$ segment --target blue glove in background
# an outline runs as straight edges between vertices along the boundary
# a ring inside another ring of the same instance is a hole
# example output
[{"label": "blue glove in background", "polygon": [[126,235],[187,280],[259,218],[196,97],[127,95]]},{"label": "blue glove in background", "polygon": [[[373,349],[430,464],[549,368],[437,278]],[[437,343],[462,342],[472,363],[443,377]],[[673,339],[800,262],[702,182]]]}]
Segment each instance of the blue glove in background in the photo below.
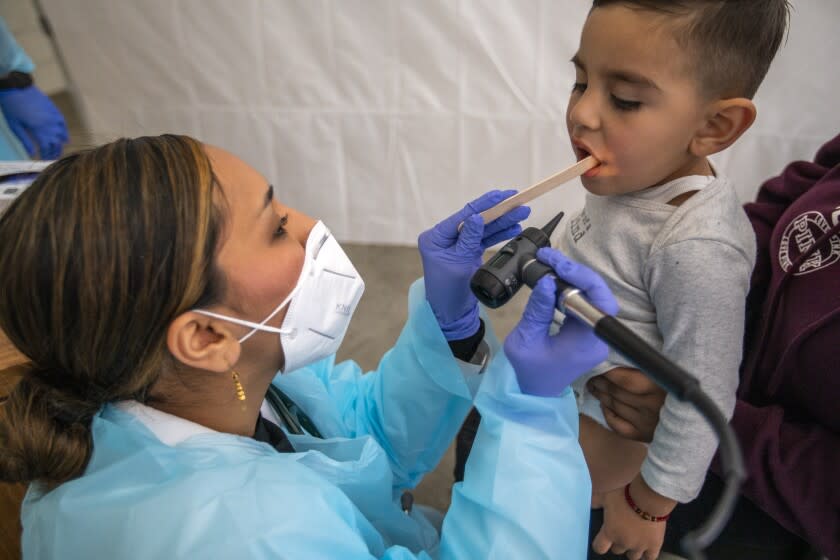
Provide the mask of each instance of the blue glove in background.
[{"label": "blue glove in background", "polygon": [[[469,288],[470,278],[481,265],[484,251],[497,243],[513,238],[523,230],[518,222],[527,218],[531,209],[524,206],[517,207],[486,225],[478,214],[518,192],[514,190],[494,190],[469,203],[460,211],[420,234],[418,242],[424,273],[426,297],[447,340],[458,340],[467,338],[475,334],[479,327],[479,313],[477,300]],[[459,233],[457,225],[465,223]]]},{"label": "blue glove in background", "polygon": [[30,86],[26,88],[4,90],[0,91],[0,109],[5,117],[10,129],[18,138],[31,158],[36,155],[36,148],[41,159],[54,159],[60,156],[64,145],[68,140],[68,133],[64,117],[48,97],[35,86]]},{"label": "blue glove in background", "polygon": [[[552,278],[545,276],[539,280],[529,299],[520,321],[504,341],[504,350],[516,373],[522,393],[540,396],[557,396],[574,380],[608,358],[608,346],[594,334],[591,328],[568,314],[558,333],[550,336],[549,331],[557,304],[556,284]],[[580,289],[586,299],[605,313],[612,315],[618,313],[618,305],[610,290],[598,274],[581,264],[571,261],[559,251],[551,248],[541,248],[537,253],[538,260],[552,267],[559,278]]]}]

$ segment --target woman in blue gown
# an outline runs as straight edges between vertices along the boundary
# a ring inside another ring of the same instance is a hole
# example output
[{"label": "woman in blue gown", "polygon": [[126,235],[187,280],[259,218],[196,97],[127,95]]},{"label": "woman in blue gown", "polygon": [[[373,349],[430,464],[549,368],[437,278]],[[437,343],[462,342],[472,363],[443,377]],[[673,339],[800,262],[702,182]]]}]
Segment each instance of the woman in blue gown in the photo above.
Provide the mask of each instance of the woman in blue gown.
[{"label": "woman in blue gown", "polygon": [[[585,558],[591,485],[577,439],[577,411],[568,383],[604,358],[607,348],[572,318],[551,335],[556,293],[547,277],[536,286],[519,324],[501,346],[482,317],[468,284],[487,247],[517,234],[528,210],[521,207],[486,225],[477,214],[513,193],[491,191],[419,237],[424,276],[409,289],[407,324],[376,370],[365,374],[354,362],[336,363],[334,355],[364,286],[358,274],[325,225],[284,204],[284,194],[296,186],[272,184],[236,156],[186,137],[169,135],[123,140],[63,158],[46,169],[0,219],[0,327],[33,363],[5,404],[0,430],[0,474],[4,480],[32,482],[22,509],[24,558],[314,558],[369,559]],[[456,485],[441,529],[404,494],[436,466],[473,403],[484,418],[462,483]],[[615,303],[601,279],[549,248],[537,256],[606,311],[615,313]]]}]

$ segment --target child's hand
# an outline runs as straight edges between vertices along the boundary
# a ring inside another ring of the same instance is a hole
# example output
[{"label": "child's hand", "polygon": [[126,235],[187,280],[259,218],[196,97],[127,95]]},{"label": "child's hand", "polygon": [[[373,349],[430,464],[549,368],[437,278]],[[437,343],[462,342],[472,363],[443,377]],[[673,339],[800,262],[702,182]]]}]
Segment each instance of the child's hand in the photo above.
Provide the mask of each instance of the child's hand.
[{"label": "child's hand", "polygon": [[[604,523],[591,545],[597,554],[604,554],[610,551],[616,554],[626,554],[630,560],[657,560],[663,543],[666,526],[666,522],[656,522],[643,519],[627,504],[623,487],[606,493],[603,497]],[[631,490],[636,489],[640,498],[637,502],[646,501],[646,492],[652,492],[638,475],[631,486]],[[650,511],[656,515],[666,515],[674,506],[665,506],[666,511]],[[638,505],[645,510],[645,505]]]}]

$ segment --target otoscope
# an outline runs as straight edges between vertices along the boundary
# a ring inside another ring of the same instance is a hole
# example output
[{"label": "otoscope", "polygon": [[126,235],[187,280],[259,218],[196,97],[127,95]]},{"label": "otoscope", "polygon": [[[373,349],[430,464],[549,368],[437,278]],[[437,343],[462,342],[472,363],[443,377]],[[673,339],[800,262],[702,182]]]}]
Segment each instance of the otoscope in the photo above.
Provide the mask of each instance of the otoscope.
[{"label": "otoscope", "polygon": [[546,275],[553,278],[557,287],[559,310],[578,319],[593,329],[594,333],[611,347],[623,354],[659,385],[681,400],[690,402],[705,417],[719,437],[725,484],[725,489],[714,510],[705,523],[684,537],[681,543],[684,553],[692,560],[704,560],[703,552],[717,537],[731,516],[745,472],[741,450],[735,435],[726,418],[711,399],[702,391],[696,378],[653,348],[614,317],[605,313],[590,303],[579,290],[557,277],[552,268],[536,259],[537,249],[550,245],[550,236],[564,215],[562,211],[542,228],[529,227],[509,242],[476,271],[471,280],[471,288],[477,299],[490,308],[497,308],[507,303],[524,284],[533,289],[539,279]]}]

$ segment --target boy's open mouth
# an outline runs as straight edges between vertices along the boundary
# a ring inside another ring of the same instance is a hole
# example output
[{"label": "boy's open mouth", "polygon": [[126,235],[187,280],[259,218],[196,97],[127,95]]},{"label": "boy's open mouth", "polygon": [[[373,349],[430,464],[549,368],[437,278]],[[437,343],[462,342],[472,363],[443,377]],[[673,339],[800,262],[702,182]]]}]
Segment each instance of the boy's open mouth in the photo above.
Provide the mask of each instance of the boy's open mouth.
[{"label": "boy's open mouth", "polygon": [[581,143],[573,140],[573,147],[577,160],[580,161],[589,156],[593,156],[599,163],[597,166],[584,173],[582,177],[593,177],[597,175],[600,169],[602,163],[598,157],[596,156]]}]

